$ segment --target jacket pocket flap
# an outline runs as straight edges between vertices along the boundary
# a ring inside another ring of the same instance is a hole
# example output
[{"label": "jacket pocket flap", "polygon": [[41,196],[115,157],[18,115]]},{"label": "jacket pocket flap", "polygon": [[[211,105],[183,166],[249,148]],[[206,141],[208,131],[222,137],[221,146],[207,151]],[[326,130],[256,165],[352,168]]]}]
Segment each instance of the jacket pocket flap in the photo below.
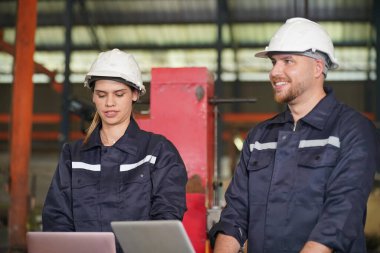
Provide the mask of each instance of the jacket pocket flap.
[{"label": "jacket pocket flap", "polygon": [[249,159],[248,170],[251,171],[255,171],[263,169],[269,166],[273,158],[273,155],[271,151],[269,155],[269,153],[264,155],[265,154],[261,154],[256,156],[252,156],[250,160]]},{"label": "jacket pocket flap", "polygon": [[82,173],[73,173],[72,186],[75,189],[77,189],[92,185],[94,185],[98,184],[99,180],[96,175],[88,175],[90,173],[85,173],[86,175],[79,175],[84,173]]},{"label": "jacket pocket flap", "polygon": [[328,167],[335,166],[338,157],[338,153],[339,153],[337,148],[324,147],[322,148],[305,148],[301,151],[299,152],[299,156],[298,163],[299,165],[311,168],[326,167]]}]

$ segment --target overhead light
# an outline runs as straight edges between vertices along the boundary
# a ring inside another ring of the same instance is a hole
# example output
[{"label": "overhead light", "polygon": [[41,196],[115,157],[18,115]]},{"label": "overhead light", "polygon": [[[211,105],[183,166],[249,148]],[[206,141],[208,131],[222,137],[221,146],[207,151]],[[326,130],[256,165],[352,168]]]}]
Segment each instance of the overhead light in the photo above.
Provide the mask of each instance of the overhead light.
[{"label": "overhead light", "polygon": [[233,142],[234,140],[234,143],[236,147],[239,151],[241,151],[243,147],[243,139],[239,136],[235,136]]}]

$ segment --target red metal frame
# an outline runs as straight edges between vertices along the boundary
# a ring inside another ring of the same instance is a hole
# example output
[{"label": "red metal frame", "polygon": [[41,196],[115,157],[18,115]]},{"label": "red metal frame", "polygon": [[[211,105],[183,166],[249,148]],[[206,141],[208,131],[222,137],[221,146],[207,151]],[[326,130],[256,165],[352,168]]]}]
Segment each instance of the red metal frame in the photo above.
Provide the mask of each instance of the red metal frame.
[{"label": "red metal frame", "polygon": [[176,146],[184,161],[187,169],[189,180],[187,187],[187,200],[188,210],[185,214],[183,222],[186,229],[197,253],[205,252],[207,238],[206,217],[207,215],[206,206],[212,206],[212,180],[214,168],[214,116],[213,107],[207,101],[214,96],[214,88],[212,76],[206,68],[157,68],[152,70],[152,76],[150,98],[150,113],[149,117],[136,119],[142,129],[165,135]]}]

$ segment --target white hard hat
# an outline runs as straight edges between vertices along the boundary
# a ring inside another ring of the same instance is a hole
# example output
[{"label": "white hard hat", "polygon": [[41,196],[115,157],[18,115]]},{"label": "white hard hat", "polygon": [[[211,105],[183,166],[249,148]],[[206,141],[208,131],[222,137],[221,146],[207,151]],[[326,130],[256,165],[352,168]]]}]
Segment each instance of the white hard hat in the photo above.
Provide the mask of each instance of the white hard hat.
[{"label": "white hard hat", "polygon": [[334,55],[334,46],[328,33],[317,23],[304,18],[290,18],[280,28],[272,38],[268,46],[262,51],[255,54],[256,57],[267,58],[269,53],[273,52],[296,53],[301,53],[306,51],[321,52],[327,55],[330,61],[328,65],[330,69],[335,69],[340,65]]},{"label": "white hard hat", "polygon": [[138,90],[141,95],[145,94],[146,90],[144,85],[142,81],[141,72],[138,65],[136,61],[132,55],[121,51],[118,49],[113,49],[113,50],[102,52],[98,55],[97,59],[95,60],[85,78],[84,86],[90,88],[90,86],[94,81],[102,79],[106,79],[119,80],[134,88]]}]

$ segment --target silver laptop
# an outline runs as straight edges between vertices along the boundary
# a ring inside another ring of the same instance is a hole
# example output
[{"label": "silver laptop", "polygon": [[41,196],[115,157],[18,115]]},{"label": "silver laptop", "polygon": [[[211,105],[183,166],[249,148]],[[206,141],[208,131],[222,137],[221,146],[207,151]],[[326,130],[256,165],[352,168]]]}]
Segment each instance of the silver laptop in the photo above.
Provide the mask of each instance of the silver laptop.
[{"label": "silver laptop", "polygon": [[117,221],[111,222],[112,228],[115,233],[116,237],[125,253],[145,253],[149,252],[162,253],[196,253],[187,234],[181,222],[177,220],[152,220],[150,221]]},{"label": "silver laptop", "polygon": [[115,235],[111,232],[27,232],[27,245],[28,253],[100,253],[116,253],[115,242]]}]

